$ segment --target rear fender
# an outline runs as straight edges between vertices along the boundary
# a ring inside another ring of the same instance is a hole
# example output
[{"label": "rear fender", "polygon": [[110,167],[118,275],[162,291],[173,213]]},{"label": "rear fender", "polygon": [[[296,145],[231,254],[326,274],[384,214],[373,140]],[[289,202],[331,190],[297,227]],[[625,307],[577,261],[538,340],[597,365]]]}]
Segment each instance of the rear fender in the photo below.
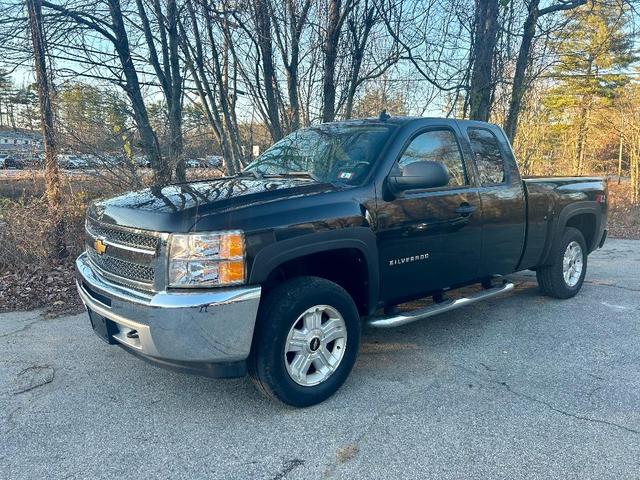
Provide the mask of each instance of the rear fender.
[{"label": "rear fender", "polygon": [[546,249],[539,265],[546,265],[549,260],[553,246],[559,242],[566,228],[567,224],[570,220],[578,215],[587,214],[594,214],[596,221],[596,234],[589,245],[587,247],[589,252],[594,250],[599,240],[597,233],[600,227],[601,215],[597,204],[593,201],[580,201],[565,206],[561,211],[555,223],[552,233],[552,241],[547,244]]}]

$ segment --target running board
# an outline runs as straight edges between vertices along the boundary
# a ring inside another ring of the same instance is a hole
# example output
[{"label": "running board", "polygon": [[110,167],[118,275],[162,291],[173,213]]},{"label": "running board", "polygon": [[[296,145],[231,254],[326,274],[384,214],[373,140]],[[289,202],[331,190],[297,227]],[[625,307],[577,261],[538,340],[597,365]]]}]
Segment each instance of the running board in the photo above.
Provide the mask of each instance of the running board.
[{"label": "running board", "polygon": [[512,290],[514,287],[514,283],[505,282],[503,285],[484,290],[470,296],[455,299],[451,299],[419,309],[390,316],[376,317],[372,317],[366,322],[370,327],[379,328],[393,328],[455,309],[494,297],[505,292]]}]

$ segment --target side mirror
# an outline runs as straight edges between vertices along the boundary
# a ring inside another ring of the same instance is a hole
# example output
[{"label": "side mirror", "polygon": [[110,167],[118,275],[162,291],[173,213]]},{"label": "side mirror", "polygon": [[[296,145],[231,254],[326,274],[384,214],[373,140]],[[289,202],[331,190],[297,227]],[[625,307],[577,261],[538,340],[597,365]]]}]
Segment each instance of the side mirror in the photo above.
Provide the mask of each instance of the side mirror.
[{"label": "side mirror", "polygon": [[450,178],[447,167],[443,163],[434,161],[418,161],[409,164],[404,167],[400,176],[390,175],[388,178],[388,185],[392,192],[399,193],[406,190],[434,188],[441,187],[448,185]]}]

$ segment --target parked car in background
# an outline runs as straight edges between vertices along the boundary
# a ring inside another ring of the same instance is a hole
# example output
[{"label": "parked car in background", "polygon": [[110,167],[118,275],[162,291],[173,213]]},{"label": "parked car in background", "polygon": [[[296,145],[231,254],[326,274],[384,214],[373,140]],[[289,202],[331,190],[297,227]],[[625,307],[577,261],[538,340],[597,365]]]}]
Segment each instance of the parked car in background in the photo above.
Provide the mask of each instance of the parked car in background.
[{"label": "parked car in background", "polygon": [[9,155],[0,157],[0,169],[11,170],[25,169],[25,163],[15,157]]},{"label": "parked car in background", "polygon": [[186,168],[203,168],[203,164],[201,160],[199,159],[187,159],[186,158],[185,163]]},{"label": "parked car in background", "polygon": [[23,158],[23,164],[25,169],[40,169],[44,168],[44,154],[36,154],[34,155],[28,156],[25,158]]},{"label": "parked car in background", "polygon": [[58,163],[61,168],[70,170],[83,169],[89,168],[91,165],[89,161],[79,155],[73,154],[59,154],[58,157]]},{"label": "parked car in background", "polygon": [[102,160],[104,165],[107,166],[121,167],[125,166],[128,162],[128,160],[125,156],[121,154],[115,155],[109,155],[105,156]]},{"label": "parked car in background", "polygon": [[210,155],[206,156],[204,160],[206,165],[205,164],[206,168],[221,168],[223,165],[223,156]]},{"label": "parked car in background", "polygon": [[151,167],[151,163],[149,159],[144,155],[134,155],[133,160],[134,162],[138,167],[149,168]]}]

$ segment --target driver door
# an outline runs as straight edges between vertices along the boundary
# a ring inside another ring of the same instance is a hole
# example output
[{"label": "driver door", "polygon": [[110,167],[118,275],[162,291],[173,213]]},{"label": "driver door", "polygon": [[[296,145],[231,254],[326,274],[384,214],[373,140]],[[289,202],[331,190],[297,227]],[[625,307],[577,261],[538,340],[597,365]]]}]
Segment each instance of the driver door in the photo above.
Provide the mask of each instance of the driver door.
[{"label": "driver door", "polygon": [[449,183],[444,187],[416,190],[407,190],[395,195],[390,194],[379,203],[378,230],[378,243],[381,271],[381,298],[389,305],[425,295],[475,278],[478,272],[481,250],[481,213],[478,189],[471,184],[468,170],[455,131],[445,126],[421,131],[410,140],[392,170],[393,174],[401,173],[404,166],[412,162],[427,161],[441,161],[449,170]]}]

